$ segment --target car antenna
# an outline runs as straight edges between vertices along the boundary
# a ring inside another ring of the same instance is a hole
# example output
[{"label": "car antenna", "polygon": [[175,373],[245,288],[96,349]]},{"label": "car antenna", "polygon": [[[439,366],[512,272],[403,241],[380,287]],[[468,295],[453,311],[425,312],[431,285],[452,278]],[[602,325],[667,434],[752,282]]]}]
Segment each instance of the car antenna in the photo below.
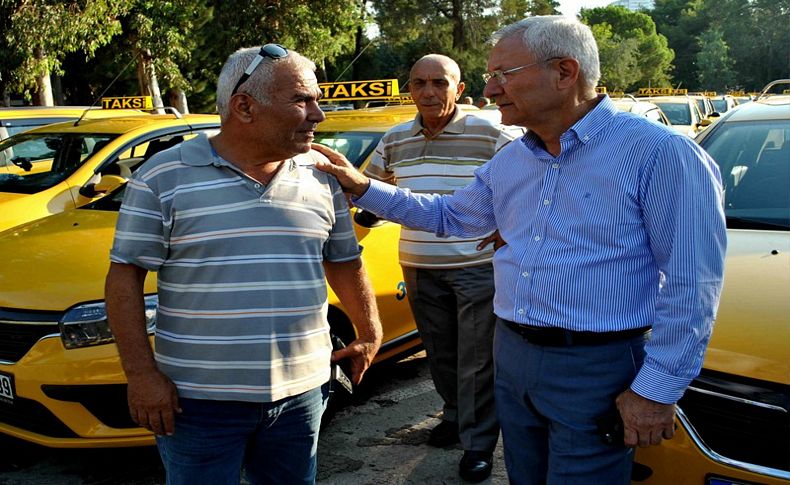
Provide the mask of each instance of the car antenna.
[{"label": "car antenna", "polygon": [[100,94],[82,114],[75,122],[73,126],[79,126],[79,124],[89,111],[96,106],[97,103],[101,100],[104,95],[113,85],[132,63],[138,59],[138,58],[142,54],[138,54],[132,57],[132,58]]}]

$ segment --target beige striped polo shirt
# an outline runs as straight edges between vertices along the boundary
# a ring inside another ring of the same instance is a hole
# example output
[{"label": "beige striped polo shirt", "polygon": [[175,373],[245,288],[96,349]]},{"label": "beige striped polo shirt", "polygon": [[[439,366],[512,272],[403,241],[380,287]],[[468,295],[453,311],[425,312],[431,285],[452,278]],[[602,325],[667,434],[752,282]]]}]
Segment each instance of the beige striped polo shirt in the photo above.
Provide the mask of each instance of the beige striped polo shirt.
[{"label": "beige striped polo shirt", "polygon": [[[417,193],[450,194],[472,182],[475,170],[489,160],[501,146],[512,140],[514,135],[505,131],[503,127],[483,118],[468,114],[457,108],[453,117],[439,134],[429,137],[424,131],[421,116],[392,128],[382,137],[365,172],[367,176],[390,183]],[[469,239],[453,237],[441,238],[431,233],[402,227],[399,245],[400,264],[404,266],[437,269],[446,269],[472,266],[490,262],[494,256],[491,246],[480,252],[475,248],[481,239]]]}]

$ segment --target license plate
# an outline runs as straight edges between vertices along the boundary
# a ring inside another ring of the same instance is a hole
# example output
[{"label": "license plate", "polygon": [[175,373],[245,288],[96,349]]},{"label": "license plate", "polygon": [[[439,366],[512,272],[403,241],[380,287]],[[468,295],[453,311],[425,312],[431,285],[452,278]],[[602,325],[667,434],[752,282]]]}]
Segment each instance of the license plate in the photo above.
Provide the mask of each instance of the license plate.
[{"label": "license plate", "polygon": [[0,400],[11,402],[14,400],[14,383],[13,376],[9,374],[0,373]]}]

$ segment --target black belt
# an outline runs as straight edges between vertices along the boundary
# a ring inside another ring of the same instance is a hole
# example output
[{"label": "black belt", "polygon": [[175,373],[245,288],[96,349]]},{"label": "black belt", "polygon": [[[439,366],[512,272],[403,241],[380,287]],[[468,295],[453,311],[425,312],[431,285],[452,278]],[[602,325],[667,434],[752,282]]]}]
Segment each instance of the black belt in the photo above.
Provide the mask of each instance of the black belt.
[{"label": "black belt", "polygon": [[507,327],[518,334],[527,342],[541,346],[565,346],[588,345],[598,345],[631,338],[643,335],[651,330],[650,326],[618,331],[598,332],[569,330],[553,327],[539,327],[517,323],[501,319]]}]

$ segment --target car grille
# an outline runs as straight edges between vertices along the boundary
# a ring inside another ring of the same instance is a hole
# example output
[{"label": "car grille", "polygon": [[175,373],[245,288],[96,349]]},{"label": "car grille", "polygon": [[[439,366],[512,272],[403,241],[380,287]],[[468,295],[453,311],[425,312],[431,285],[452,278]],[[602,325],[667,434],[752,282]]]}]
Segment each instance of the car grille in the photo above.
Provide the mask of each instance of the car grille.
[{"label": "car grille", "polygon": [[83,406],[100,421],[110,427],[122,429],[139,427],[130,417],[127,400],[127,384],[106,384],[104,385],[77,385],[69,386],[43,385],[42,390],[49,398],[66,401],[77,402]]},{"label": "car grille", "polygon": [[25,430],[42,435],[55,438],[76,438],[77,435],[45,407],[38,402],[17,396],[11,404],[0,399],[0,422]]},{"label": "car grille", "polygon": [[35,312],[0,309],[0,361],[15,362],[22,358],[33,346],[38,340],[47,335],[60,333],[57,322],[62,314],[58,312]]},{"label": "car grille", "polygon": [[725,457],[743,462],[786,471],[790,470],[790,414],[788,410],[790,386],[762,381],[758,381],[704,370],[701,375],[694,381],[678,404],[706,445],[717,453]]}]

